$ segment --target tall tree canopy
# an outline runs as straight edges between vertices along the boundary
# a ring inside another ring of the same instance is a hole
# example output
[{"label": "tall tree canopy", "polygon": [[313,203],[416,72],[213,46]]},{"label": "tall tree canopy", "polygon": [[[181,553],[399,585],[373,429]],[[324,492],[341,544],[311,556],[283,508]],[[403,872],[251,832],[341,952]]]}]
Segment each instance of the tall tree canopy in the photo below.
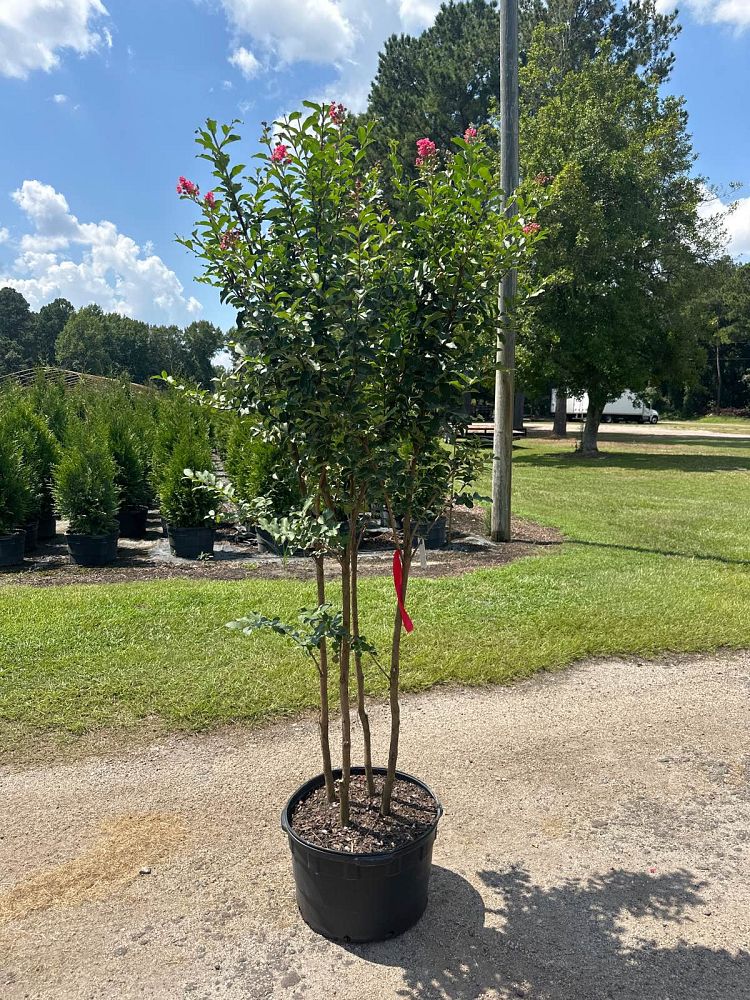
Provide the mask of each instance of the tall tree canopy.
[{"label": "tall tree canopy", "polygon": [[28,366],[31,360],[34,325],[34,317],[25,298],[12,287],[0,288],[0,374],[12,372]]},{"label": "tall tree canopy", "polygon": [[[672,97],[661,98],[656,78],[639,76],[605,45],[598,55],[564,76],[557,90],[531,114],[522,115],[521,141],[527,173],[549,184],[550,200],[538,217],[549,237],[540,246],[536,265],[549,284],[532,313],[523,319],[521,363],[526,378],[549,379],[571,394],[589,393],[589,407],[583,444],[583,452],[596,453],[598,426],[605,403],[627,389],[642,391],[665,371],[674,373],[694,360],[701,331],[699,313],[684,307],[699,286],[702,263],[712,257],[713,241],[697,210],[703,198],[700,179],[690,176],[694,160],[683,101]],[[523,94],[535,94],[556,58],[556,29],[537,28],[527,64],[522,71]]]},{"label": "tall tree canopy", "polygon": [[[413,163],[416,140],[426,135],[447,148],[454,136],[463,134],[467,126],[484,124],[491,118],[493,106],[499,94],[499,52],[500,18],[495,0],[443,3],[433,25],[419,36],[393,35],[384,43],[364,118],[377,120],[373,153],[385,161],[391,141],[395,142],[404,161]],[[613,57],[626,63],[630,68],[663,82],[672,66],[671,45],[678,31],[675,14],[658,14],[654,0],[631,0],[624,5],[616,0],[521,0],[520,19],[522,62],[526,61],[536,26],[555,27],[555,61],[546,92],[553,91],[566,73],[580,68],[587,59],[595,57],[606,42]],[[537,90],[536,103],[544,101],[545,92]]]}]

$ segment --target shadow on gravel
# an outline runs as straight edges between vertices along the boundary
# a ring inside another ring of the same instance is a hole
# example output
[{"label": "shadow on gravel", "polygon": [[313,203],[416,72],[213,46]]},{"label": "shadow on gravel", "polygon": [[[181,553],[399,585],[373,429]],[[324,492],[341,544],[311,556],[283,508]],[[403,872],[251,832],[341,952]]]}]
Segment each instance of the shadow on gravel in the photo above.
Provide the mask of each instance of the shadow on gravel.
[{"label": "shadow on gravel", "polygon": [[[475,1000],[488,995],[531,1000],[747,1000],[750,996],[750,951],[736,956],[725,950],[684,943],[662,947],[652,936],[667,927],[691,924],[692,913],[705,905],[701,894],[706,885],[686,870],[658,875],[619,870],[600,877],[570,881],[548,888],[536,885],[522,867],[477,873],[491,896],[489,905],[467,881],[450,870],[434,868],[430,907],[415,929],[402,937],[379,945],[350,946],[350,950],[369,962],[404,969],[405,986],[399,995],[417,1000]],[[624,934],[627,925],[631,930],[626,942]]]}]

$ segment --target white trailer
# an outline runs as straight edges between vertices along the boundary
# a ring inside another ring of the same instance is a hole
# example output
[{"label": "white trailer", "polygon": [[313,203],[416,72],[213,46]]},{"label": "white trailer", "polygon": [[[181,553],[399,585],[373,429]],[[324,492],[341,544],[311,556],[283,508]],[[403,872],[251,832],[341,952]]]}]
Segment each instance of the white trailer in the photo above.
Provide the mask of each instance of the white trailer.
[{"label": "white trailer", "polygon": [[[604,422],[635,422],[657,424],[659,419],[659,414],[632,391],[626,391],[617,399],[606,404],[602,418]],[[584,420],[588,407],[588,394],[576,397],[567,396],[567,414],[569,420]],[[557,391],[553,388],[551,398],[551,414],[555,413]]]}]

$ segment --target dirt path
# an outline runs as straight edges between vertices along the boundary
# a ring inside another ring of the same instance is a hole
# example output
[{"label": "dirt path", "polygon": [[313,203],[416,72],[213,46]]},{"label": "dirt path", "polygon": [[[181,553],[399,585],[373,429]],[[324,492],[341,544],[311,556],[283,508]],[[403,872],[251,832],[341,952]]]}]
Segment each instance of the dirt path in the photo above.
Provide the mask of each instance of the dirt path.
[{"label": "dirt path", "polygon": [[446,811],[437,842],[431,903],[420,925],[400,939],[377,946],[342,947],[317,938],[299,921],[278,815],[287,794],[308,775],[316,747],[313,721],[177,738],[66,761],[0,768],[0,996],[5,1000],[244,998],[478,1000],[523,997],[545,1000],[746,1000],[750,997],[750,653],[643,662],[595,662],[505,688],[474,691],[444,690],[406,699],[403,767],[423,776],[442,796]]}]

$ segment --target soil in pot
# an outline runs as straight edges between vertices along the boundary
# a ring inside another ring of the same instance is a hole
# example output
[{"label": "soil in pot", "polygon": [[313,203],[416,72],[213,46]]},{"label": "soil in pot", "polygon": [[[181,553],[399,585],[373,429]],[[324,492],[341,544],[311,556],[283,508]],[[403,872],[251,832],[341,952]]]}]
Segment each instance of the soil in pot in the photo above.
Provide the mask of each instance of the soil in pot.
[{"label": "soil in pot", "polygon": [[25,531],[21,529],[14,532],[8,535],[0,535],[0,567],[13,566],[22,563],[24,555],[26,535]]},{"label": "soil in pot", "polygon": [[141,540],[146,537],[148,513],[148,508],[141,506],[137,507],[122,507],[116,516],[120,527],[120,536],[125,538],[132,539]]},{"label": "soil in pot", "polygon": [[[282,828],[287,832],[293,861],[297,901],[301,915],[312,929],[332,939],[359,942],[382,940],[402,933],[419,920],[427,904],[433,845],[442,808],[428,787],[413,777],[397,772],[390,817],[380,817],[380,797],[368,798],[363,768],[352,768],[351,823],[347,829],[339,828],[337,803],[327,803],[322,775],[306,783],[292,796],[282,815]],[[375,768],[376,788],[380,791],[386,770]]]},{"label": "soil in pot", "polygon": [[117,545],[119,536],[117,532],[109,534],[96,536],[66,533],[66,539],[72,559],[78,565],[89,567],[96,567],[106,565],[117,560]]},{"label": "soil in pot", "polygon": [[190,559],[198,559],[206,555],[212,555],[214,550],[215,530],[210,527],[181,528],[168,525],[168,532],[169,544],[172,554],[179,558]]},{"label": "soil in pot", "polygon": [[33,552],[36,550],[38,542],[38,536],[39,522],[36,520],[27,523],[24,527],[25,535],[25,553],[28,554]]}]

